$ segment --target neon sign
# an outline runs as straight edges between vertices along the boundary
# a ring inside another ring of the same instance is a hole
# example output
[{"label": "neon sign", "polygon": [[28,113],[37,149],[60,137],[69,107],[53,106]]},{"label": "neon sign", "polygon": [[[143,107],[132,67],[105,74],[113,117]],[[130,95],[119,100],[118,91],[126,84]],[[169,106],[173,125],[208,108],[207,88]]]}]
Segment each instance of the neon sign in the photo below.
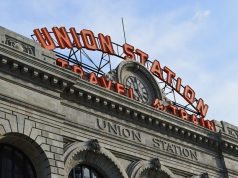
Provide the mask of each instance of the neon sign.
[{"label": "neon sign", "polygon": [[[156,78],[164,82],[169,86],[187,101],[197,112],[200,118],[193,114],[188,114],[184,109],[177,106],[172,105],[164,106],[159,99],[155,99],[151,106],[159,110],[166,111],[181,118],[192,122],[197,125],[208,128],[210,130],[215,131],[215,127],[213,122],[208,120],[204,120],[208,110],[208,105],[200,98],[196,100],[196,94],[194,90],[188,85],[182,86],[182,79],[175,74],[169,67],[165,66],[162,68],[159,61],[155,59],[152,63],[149,59],[149,55],[141,50],[136,48],[132,45],[126,43],[122,45],[123,52],[123,56],[119,55],[116,49],[114,49],[113,44],[109,35],[105,35],[100,32],[96,37],[91,30],[84,29],[79,32],[78,33],[74,27],[71,27],[68,32],[65,27],[53,27],[51,32],[45,27],[41,29],[34,29],[34,33],[38,41],[42,47],[51,51],[57,48],[64,49],[71,49],[73,48],[80,49],[84,48],[88,50],[96,51],[100,51],[109,55],[113,55],[124,59],[125,60],[130,60],[139,62],[141,65],[146,66],[150,61],[151,65],[148,69]],[[107,80],[103,75],[99,77],[93,72],[92,72],[86,77],[82,66],[76,64],[71,66],[71,70],[79,75],[81,78],[86,79],[91,83],[99,85],[109,90],[113,90],[122,95],[128,96],[129,98],[133,99],[133,88],[126,89],[124,85],[119,83],[113,84],[112,80]],[[66,68],[70,65],[68,61],[60,58],[56,59],[56,64],[64,68]]]}]

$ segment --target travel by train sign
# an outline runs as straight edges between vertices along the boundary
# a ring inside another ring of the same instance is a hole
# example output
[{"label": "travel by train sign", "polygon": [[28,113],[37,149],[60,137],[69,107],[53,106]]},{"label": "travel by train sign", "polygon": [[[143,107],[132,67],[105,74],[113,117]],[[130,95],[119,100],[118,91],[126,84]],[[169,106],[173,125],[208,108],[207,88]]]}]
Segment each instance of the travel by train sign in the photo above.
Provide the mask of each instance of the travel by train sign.
[{"label": "travel by train sign", "polygon": [[[172,102],[167,105],[163,105],[162,101],[158,98],[153,99],[152,106],[156,109],[171,113],[172,114],[178,116],[183,119],[189,121],[213,131],[215,131],[215,127],[213,121],[206,120],[204,119],[208,110],[208,106],[202,98],[197,99],[195,91],[188,85],[183,85],[181,77],[177,77],[176,73],[166,66],[162,67],[158,60],[149,61],[149,55],[143,51],[134,47],[133,45],[126,43],[122,45],[117,44],[112,41],[110,36],[100,33],[96,35],[90,30],[84,29],[78,32],[73,26],[67,31],[65,27],[53,27],[51,31],[45,27],[41,29],[34,29],[34,35],[33,35],[43,48],[56,52],[56,56],[60,57],[56,60],[56,64],[64,68],[69,68],[83,79],[87,80],[91,83],[99,85],[109,90],[113,90],[119,94],[127,96],[132,99],[134,99],[134,89],[125,87],[125,84],[114,82],[106,78],[103,69],[106,66],[111,64],[110,56],[115,56],[124,60],[129,60],[137,62],[146,67],[157,80],[163,82],[167,88],[181,96],[187,103],[186,107],[178,103]],[[85,49],[89,51],[98,51],[102,53],[100,59],[93,59],[88,56]],[[70,51],[68,55],[55,51],[57,49],[67,49]],[[83,61],[84,58],[88,58],[89,63]],[[76,57],[79,52],[80,57]],[[89,64],[90,61],[92,65]],[[188,104],[190,108],[187,107]]]}]

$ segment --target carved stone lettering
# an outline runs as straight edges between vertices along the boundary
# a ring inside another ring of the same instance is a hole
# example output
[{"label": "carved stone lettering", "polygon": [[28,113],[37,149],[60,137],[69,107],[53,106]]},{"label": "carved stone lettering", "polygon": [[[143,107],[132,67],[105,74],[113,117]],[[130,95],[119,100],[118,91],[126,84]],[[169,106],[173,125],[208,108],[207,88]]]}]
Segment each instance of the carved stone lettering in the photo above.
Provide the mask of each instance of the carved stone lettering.
[{"label": "carved stone lettering", "polygon": [[23,52],[27,53],[31,55],[35,55],[35,48],[32,46],[28,44],[22,42],[18,40],[8,36],[6,36],[5,44],[6,44]]},{"label": "carved stone lettering", "polygon": [[230,128],[227,128],[228,132],[228,134],[235,138],[238,138],[238,131],[234,130]]},{"label": "carved stone lettering", "polygon": [[[145,135],[147,134],[141,134],[141,132],[135,130],[110,121],[102,120],[104,119],[97,118],[96,128],[103,131],[113,135],[118,136],[125,139],[132,140],[138,142],[142,144],[146,144],[147,146],[151,146],[175,155],[190,159],[196,161],[198,161],[198,156],[196,151],[185,147],[186,146],[182,146],[169,142],[165,141],[162,139],[157,138],[148,136]],[[147,138],[151,138],[145,142],[145,141],[141,142]],[[143,138],[141,137],[144,136]]]},{"label": "carved stone lettering", "polygon": [[177,145],[168,142],[160,139],[154,138],[153,139],[153,146],[160,149],[173,154],[188,158],[194,160],[198,160],[197,152],[194,150],[190,149]]},{"label": "carved stone lettering", "polygon": [[138,142],[142,142],[141,139],[141,133],[132,129],[124,127],[118,124],[113,123],[108,121],[103,120],[98,118],[97,121],[97,125],[98,129],[102,130],[109,133],[113,135],[119,136],[128,139],[133,140]]}]

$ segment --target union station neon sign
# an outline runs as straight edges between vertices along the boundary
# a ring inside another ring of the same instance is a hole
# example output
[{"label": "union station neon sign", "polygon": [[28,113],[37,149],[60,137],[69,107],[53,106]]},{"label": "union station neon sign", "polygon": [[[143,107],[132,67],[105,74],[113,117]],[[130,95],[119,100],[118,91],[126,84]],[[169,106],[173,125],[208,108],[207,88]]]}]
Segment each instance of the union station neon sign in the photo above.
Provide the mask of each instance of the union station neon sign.
[{"label": "union station neon sign", "polygon": [[[45,27],[41,29],[34,29],[34,34],[42,47],[51,51],[57,48],[65,49],[70,49],[75,48],[80,49],[84,48],[88,50],[96,51],[100,51],[109,55],[113,55],[119,57],[114,48],[113,43],[110,36],[99,33],[96,37],[91,30],[84,29],[79,32],[78,33],[74,27],[71,27],[68,32],[65,27],[53,27],[51,32]],[[158,79],[164,82],[168,85],[187,101],[190,104],[194,107],[200,117],[198,117],[194,114],[190,114],[184,109],[180,107],[170,104],[166,106],[162,104],[161,100],[157,98],[153,101],[152,106],[156,109],[164,111],[179,117],[183,119],[206,128],[210,130],[215,131],[215,126],[213,122],[214,121],[204,120],[208,110],[208,105],[200,98],[196,100],[196,94],[194,90],[188,85],[182,86],[182,79],[176,75],[176,73],[166,66],[162,68],[158,60],[154,60],[148,70]],[[82,66],[76,64],[72,65],[66,60],[59,58],[56,60],[56,64],[64,68],[69,68],[70,64],[71,66],[71,70],[75,73],[79,74],[80,77],[89,81],[90,83],[98,85],[107,89],[108,90],[112,90],[120,94],[128,97],[133,99],[133,92],[134,92],[132,88],[126,88],[125,85],[109,80],[103,75],[99,77],[93,72],[89,73],[89,74],[85,72]],[[149,55],[141,50],[137,49],[133,46],[129,44],[125,43],[122,46],[124,56],[122,58],[125,60],[130,60],[138,62],[142,65],[145,66],[148,61],[149,63]]]}]

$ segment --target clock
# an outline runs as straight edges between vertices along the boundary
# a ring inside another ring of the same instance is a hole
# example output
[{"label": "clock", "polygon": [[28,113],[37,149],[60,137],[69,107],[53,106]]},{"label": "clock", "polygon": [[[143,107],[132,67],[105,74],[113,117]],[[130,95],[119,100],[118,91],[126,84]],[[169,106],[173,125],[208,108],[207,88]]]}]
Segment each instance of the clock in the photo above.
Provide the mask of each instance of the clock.
[{"label": "clock", "polygon": [[126,88],[132,88],[133,90],[134,95],[134,99],[138,101],[143,103],[147,103],[149,99],[149,95],[148,88],[141,79],[136,76],[130,75],[130,76],[126,78],[126,83],[125,81],[126,85],[125,84]]},{"label": "clock", "polygon": [[117,81],[120,83],[124,84],[127,89],[131,88],[133,89],[134,99],[141,103],[147,104],[151,105],[154,100],[154,99],[159,98],[161,101],[164,98],[162,93],[158,85],[158,84],[151,73],[143,66],[139,63],[129,60],[127,60],[120,63],[116,70],[117,77]]}]

